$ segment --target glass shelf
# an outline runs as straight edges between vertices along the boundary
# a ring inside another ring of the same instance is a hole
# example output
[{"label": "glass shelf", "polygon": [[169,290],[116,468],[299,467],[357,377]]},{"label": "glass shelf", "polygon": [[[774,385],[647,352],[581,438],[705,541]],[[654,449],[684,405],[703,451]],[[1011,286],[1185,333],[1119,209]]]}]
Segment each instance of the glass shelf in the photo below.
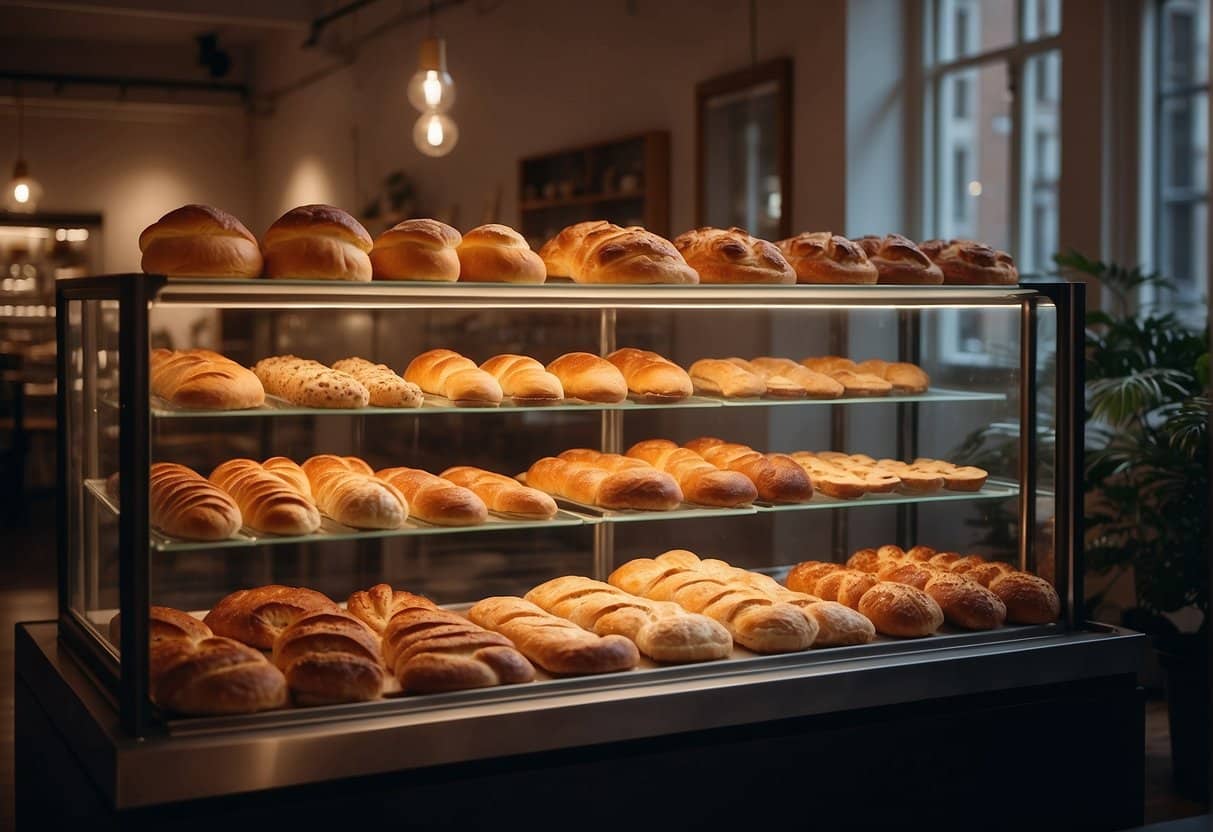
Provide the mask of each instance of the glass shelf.
[{"label": "glass shelf", "polygon": [[885,493],[870,493],[855,499],[843,499],[831,497],[819,493],[806,503],[783,504],[758,503],[755,507],[758,512],[779,512],[905,504],[919,504],[935,502],[997,500],[1018,496],[1019,488],[1016,484],[1004,481],[988,481],[981,489],[973,492],[941,490],[927,494],[911,494],[895,492]]}]

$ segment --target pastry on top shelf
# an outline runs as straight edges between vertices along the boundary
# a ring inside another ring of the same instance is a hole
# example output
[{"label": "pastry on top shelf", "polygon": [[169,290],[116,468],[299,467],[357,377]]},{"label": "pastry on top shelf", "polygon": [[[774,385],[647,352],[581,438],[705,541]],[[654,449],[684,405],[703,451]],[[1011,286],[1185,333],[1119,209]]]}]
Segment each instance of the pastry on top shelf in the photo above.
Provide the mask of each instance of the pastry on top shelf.
[{"label": "pastry on top shelf", "polygon": [[547,277],[567,277],[579,283],[656,284],[691,284],[699,282],[699,277],[671,242],[640,227],[624,228],[602,220],[577,223],[565,228],[543,246],[539,253],[545,264]]},{"label": "pastry on top shelf", "polygon": [[253,371],[268,393],[298,406],[332,409],[337,408],[365,408],[370,403],[370,394],[367,387],[350,374],[326,366],[320,362],[291,355],[281,355],[262,359],[253,367]]},{"label": "pastry on top shelf", "polygon": [[403,408],[420,407],[424,400],[421,388],[417,385],[402,378],[386,365],[374,363],[358,357],[350,357],[333,362],[332,368],[353,377],[367,389],[369,397],[369,404],[378,407],[398,407]]},{"label": "pastry on top shelf", "polygon": [[943,272],[914,242],[899,234],[889,234],[882,237],[870,235],[855,240],[864,250],[872,264],[878,269],[878,284],[913,285],[931,285],[944,283]]},{"label": "pastry on top shelf", "polygon": [[456,406],[494,406],[502,402],[503,392],[498,380],[491,374],[477,367],[473,361],[450,349],[433,349],[414,357],[405,370],[403,378],[418,385],[426,393],[448,399]]},{"label": "pastry on top shelf", "polygon": [[1020,277],[1010,254],[977,241],[933,239],[920,243],[919,247],[942,271],[945,285],[1016,285]]},{"label": "pastry on top shelf", "polygon": [[519,403],[529,403],[540,404],[556,402],[564,399],[564,390],[560,380],[556,375],[546,370],[542,364],[535,359],[527,356],[514,354],[502,354],[491,357],[480,365],[480,369],[487,372],[498,380],[504,394]]},{"label": "pastry on top shelf", "polygon": [[177,406],[196,409],[215,410],[235,410],[259,407],[264,403],[265,392],[262,383],[253,372],[220,354],[206,349],[172,350],[158,348],[152,350],[149,357],[149,382],[152,393]]},{"label": "pastry on top shelf", "polygon": [[383,233],[375,241],[369,255],[375,280],[454,282],[460,277],[460,262],[456,249],[462,238],[458,231],[447,224],[429,218],[415,218],[402,221]]},{"label": "pastry on top shelf", "polygon": [[795,271],[798,284],[875,284],[878,278],[877,268],[872,264],[861,246],[844,237],[827,232],[806,232],[778,242],[778,246]]},{"label": "pastry on top shelf", "polygon": [[543,283],[547,276],[545,265],[541,257],[532,250],[527,242],[517,231],[504,225],[492,223],[477,227],[464,234],[456,250],[460,264],[459,281],[464,282]]},{"label": "pastry on top shelf", "polygon": [[796,284],[796,273],[775,244],[751,236],[742,229],[736,227],[727,229],[704,227],[683,233],[672,242],[686,260],[687,264],[697,272],[701,283],[711,284]]},{"label": "pastry on top shelf", "polygon": [[586,401],[604,403],[617,403],[625,400],[628,393],[628,385],[623,375],[615,365],[599,356],[583,352],[572,352],[561,356],[550,363],[546,369],[558,378],[566,396]]},{"label": "pastry on top shelf", "polygon": [[205,205],[189,204],[167,213],[141,233],[138,244],[142,253],[141,267],[144,273],[165,275],[222,278],[254,278],[262,275],[263,259],[256,238],[237,218],[223,210]]},{"label": "pastry on top shelf", "polygon": [[693,394],[694,388],[690,377],[685,370],[655,352],[633,348],[620,348],[609,354],[606,359],[622,372],[630,392],[644,400],[660,402],[672,402],[687,398]]},{"label": "pastry on top shelf", "polygon": [[374,242],[365,228],[347,212],[330,205],[315,204],[296,207],[279,217],[264,234],[262,250],[266,277],[356,281],[363,282],[372,280],[372,266],[369,255]]}]

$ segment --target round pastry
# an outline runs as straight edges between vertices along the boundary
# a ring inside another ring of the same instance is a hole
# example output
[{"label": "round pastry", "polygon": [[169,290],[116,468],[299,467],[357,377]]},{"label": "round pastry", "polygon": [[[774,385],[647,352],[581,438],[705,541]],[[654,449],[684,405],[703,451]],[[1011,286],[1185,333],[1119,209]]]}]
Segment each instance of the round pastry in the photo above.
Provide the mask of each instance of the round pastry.
[{"label": "round pastry", "polygon": [[360,281],[371,281],[372,265],[368,255],[373,246],[372,238],[363,226],[344,210],[327,205],[304,205],[288,211],[272,224],[264,235],[263,250],[266,277]]},{"label": "round pastry", "polygon": [[437,220],[419,218],[402,221],[380,235],[375,241],[369,255],[375,279],[450,282],[456,281],[460,274],[460,262],[455,249],[463,239],[457,230]]},{"label": "round pastry", "polygon": [[876,549],[868,548],[856,550],[846,562],[846,566],[849,568],[871,573],[879,571],[880,566],[883,565],[880,555]]},{"label": "round pastry", "polygon": [[815,589],[819,580],[830,573],[844,569],[838,564],[819,561],[805,561],[794,566],[788,574],[785,580],[785,584],[790,590],[816,595]]},{"label": "round pastry", "polygon": [[943,624],[944,616],[937,602],[923,591],[908,585],[890,582],[880,582],[865,593],[858,604],[858,611],[871,620],[877,631],[882,634],[900,637],[924,637],[932,634]]},{"label": "round pastry", "polygon": [[936,239],[920,243],[919,247],[942,271],[945,285],[1015,285],[1020,277],[1010,255],[979,242],[968,240],[944,240]]},{"label": "round pastry", "polygon": [[543,260],[530,247],[524,238],[516,230],[500,224],[486,224],[468,231],[456,249],[460,266],[460,282],[545,283],[547,273]]},{"label": "round pastry", "polygon": [[739,228],[722,229],[705,227],[686,232],[672,241],[694,271],[698,272],[700,282],[711,284],[795,284],[796,273],[775,245],[767,241],[755,238]]},{"label": "round pastry", "polygon": [[944,283],[943,272],[914,242],[898,234],[890,234],[883,237],[871,235],[860,238],[855,241],[862,247],[878,273],[878,284],[910,284],[929,285]]},{"label": "round pastry", "polygon": [[1026,572],[1013,571],[994,578],[989,584],[989,588],[1007,607],[1007,621],[1017,624],[1038,624],[1051,623],[1057,619],[1060,613],[1060,600],[1053,586],[1044,579]]},{"label": "round pastry", "polygon": [[225,278],[248,278],[260,276],[264,261],[255,237],[237,218],[222,210],[206,205],[190,204],[169,212],[143,231],[138,241],[142,256],[142,270],[148,274]]},{"label": "round pastry", "polygon": [[961,574],[985,586],[989,586],[992,581],[1001,576],[1015,571],[1010,565],[997,561],[991,561],[972,566],[964,570]]},{"label": "round pastry", "polygon": [[935,572],[922,588],[942,608],[946,620],[951,624],[968,630],[987,630],[999,628],[1006,619],[1007,608],[995,593],[975,582],[957,574]]},{"label": "round pastry", "polygon": [[794,237],[780,241],[777,245],[797,274],[797,282],[804,284],[875,284],[878,278],[877,268],[869,260],[863,248],[847,238],[827,232],[806,232]]}]

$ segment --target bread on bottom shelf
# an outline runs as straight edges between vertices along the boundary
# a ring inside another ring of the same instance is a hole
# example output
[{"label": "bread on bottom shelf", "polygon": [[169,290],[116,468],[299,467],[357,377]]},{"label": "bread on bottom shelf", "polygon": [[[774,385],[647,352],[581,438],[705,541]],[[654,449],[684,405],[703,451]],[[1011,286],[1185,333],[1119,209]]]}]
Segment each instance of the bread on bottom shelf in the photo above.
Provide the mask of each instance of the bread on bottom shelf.
[{"label": "bread on bottom shelf", "polygon": [[331,599],[319,592],[305,588],[276,585],[266,585],[249,589],[238,590],[226,596],[213,606],[204,619],[204,623],[217,635],[233,638],[251,646],[265,650],[272,649],[278,636],[300,616],[313,611],[338,609]]},{"label": "bread on bottom shelf", "polygon": [[582,675],[623,671],[635,668],[639,661],[637,646],[631,640],[619,635],[600,636],[582,629],[570,621],[548,613],[533,603],[522,598],[505,596],[482,599],[468,610],[468,617],[475,623],[506,636],[530,660],[551,673],[562,675]]},{"label": "bread on bottom shelf", "polygon": [[519,518],[543,520],[554,518],[558,510],[555,502],[549,495],[538,489],[524,486],[512,478],[472,466],[457,466],[444,470],[440,476],[475,493],[491,512]]},{"label": "bread on bottom shelf", "polygon": [[377,636],[361,621],[346,611],[336,609],[322,609],[299,616],[275,639],[272,661],[284,674],[293,699],[298,705],[319,705],[372,700],[381,697],[383,685],[383,672]]},{"label": "bread on bottom shelf", "polygon": [[389,584],[381,583],[364,590],[352,593],[347,600],[345,609],[381,636],[393,615],[410,608],[435,609],[436,607],[428,598],[401,590],[394,590]]}]

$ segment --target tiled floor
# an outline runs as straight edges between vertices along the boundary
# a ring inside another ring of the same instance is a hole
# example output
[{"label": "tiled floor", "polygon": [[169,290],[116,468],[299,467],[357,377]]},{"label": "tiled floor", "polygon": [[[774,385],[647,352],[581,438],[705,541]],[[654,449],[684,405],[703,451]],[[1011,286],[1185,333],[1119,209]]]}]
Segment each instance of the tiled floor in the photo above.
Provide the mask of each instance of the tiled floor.
[{"label": "tiled floor", "polygon": [[[55,614],[53,509],[46,501],[32,504],[27,527],[0,531],[0,679],[0,830],[12,829],[13,783],[13,627],[17,621],[52,618]],[[1146,725],[1146,823],[1154,823],[1199,814],[1208,808],[1175,795],[1171,787],[1169,736],[1165,702],[1152,700],[1147,704]]]}]

